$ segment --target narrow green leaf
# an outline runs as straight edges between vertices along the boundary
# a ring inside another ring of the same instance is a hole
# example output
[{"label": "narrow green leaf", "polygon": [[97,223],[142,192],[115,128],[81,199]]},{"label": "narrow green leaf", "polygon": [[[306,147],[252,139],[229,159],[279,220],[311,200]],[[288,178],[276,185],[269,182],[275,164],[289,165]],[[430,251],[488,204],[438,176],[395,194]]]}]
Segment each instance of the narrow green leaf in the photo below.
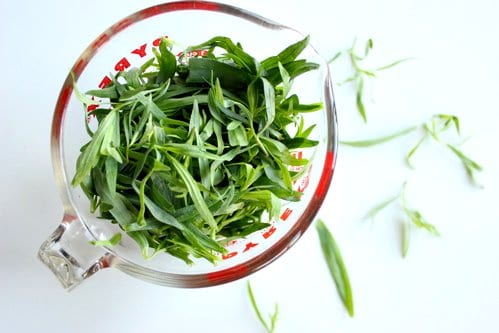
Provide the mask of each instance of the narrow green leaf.
[{"label": "narrow green leaf", "polygon": [[135,96],[135,97],[147,110],[147,112],[152,114],[156,119],[161,120],[166,118],[165,114],[164,113],[152,99],[152,95],[148,95],[148,98],[144,93],[140,93]]},{"label": "narrow green leaf", "polygon": [[265,78],[261,78],[261,80],[263,84],[263,88],[265,99],[266,121],[264,126],[261,130],[260,132],[262,132],[266,130],[273,122],[275,118],[276,114],[275,105],[275,93],[274,88],[270,82],[266,79]]},{"label": "narrow green leaf", "polygon": [[228,137],[230,146],[239,146],[243,147],[248,146],[249,143],[247,134],[246,130],[242,125],[239,121],[235,126],[230,126],[235,124],[231,123],[227,126],[228,133]]},{"label": "narrow green leaf", "polygon": [[109,239],[107,240],[96,240],[90,241],[91,244],[97,246],[112,247],[116,245],[120,242],[122,237],[121,233],[118,232]]},{"label": "narrow green leaf", "polygon": [[412,148],[411,149],[406,156],[405,160],[407,165],[411,168],[413,168],[411,161],[412,156],[414,155],[417,150],[426,139],[428,137],[425,135],[418,141],[416,145]]},{"label": "narrow green leaf", "polygon": [[279,308],[277,302],[274,306],[274,311],[272,315],[270,317],[270,331],[271,333],[275,331],[277,321],[279,313]]},{"label": "narrow green leaf", "polygon": [[268,71],[270,69],[278,67],[278,63],[285,64],[289,63],[295,60],[303,51],[307,46],[309,42],[309,35],[303,39],[289,46],[282,51],[276,56],[272,56],[262,61],[261,64],[262,68]]},{"label": "narrow green leaf", "polygon": [[141,251],[142,255],[145,259],[150,259],[153,255],[154,254],[150,254],[149,247],[149,242],[147,238],[145,233],[141,231],[131,231],[133,232],[128,232],[128,234],[138,245]]},{"label": "narrow green leaf", "polygon": [[185,81],[190,84],[208,84],[215,79],[219,80],[222,87],[233,90],[246,88],[253,78],[246,72],[234,66],[229,65],[213,59],[205,58],[191,58],[189,61],[189,73]]},{"label": "narrow green leaf", "polygon": [[86,113],[86,111],[88,106],[95,104],[97,104],[95,100],[85,94],[82,93],[78,88],[73,72],[70,73],[72,79],[73,85],[73,91],[75,94],[77,98],[84,106],[84,109]]},{"label": "narrow green leaf", "polygon": [[324,257],[334,281],[339,295],[342,300],[345,307],[351,317],[354,317],[354,308],[352,291],[345,264],[344,263],[339,249],[331,233],[323,221],[319,219],[316,223],[316,227]]},{"label": "narrow green leaf", "polygon": [[408,128],[407,128],[388,135],[373,139],[354,141],[340,141],[340,143],[346,145],[356,147],[368,147],[384,143],[405,135],[414,131],[418,128],[417,126],[413,126]]},{"label": "narrow green leaf", "polygon": [[204,247],[214,250],[220,253],[225,253],[226,249],[218,244],[217,242],[211,239],[202,233],[198,231],[198,229],[190,223],[180,223],[177,218],[176,218],[167,212],[157,205],[150,199],[146,195],[145,200],[146,205],[153,217],[157,219],[158,221],[171,226],[181,231],[189,242],[194,246],[203,248]]},{"label": "narrow green leaf", "polygon": [[278,314],[278,308],[276,303],[275,308],[274,314],[271,317],[271,321],[270,325],[267,323],[262,314],[256,302],[252,288],[249,280],[248,279],[247,286],[247,292],[253,309],[258,319],[266,331],[268,333],[273,333],[275,329],[275,324],[277,320]]},{"label": "narrow green leaf", "polygon": [[357,109],[359,113],[364,121],[365,122],[367,122],[367,118],[365,108],[363,101],[364,82],[363,78],[359,78],[357,82],[356,102]]},{"label": "narrow green leaf", "polygon": [[340,52],[339,50],[335,55],[330,58],[327,62],[329,64],[333,63],[333,62],[339,58],[342,54],[341,50]]},{"label": "narrow green leaf", "polygon": [[383,66],[376,68],[376,71],[380,71],[384,70],[389,69],[397,65],[412,59],[413,58],[403,58]]},{"label": "narrow green leaf", "polygon": [[278,65],[280,73],[282,80],[283,94],[282,99],[285,99],[289,93],[291,89],[292,85],[292,82],[288,72],[286,70],[281,63],[280,61],[278,64]]},{"label": "narrow green leaf", "polygon": [[[238,66],[244,69],[249,73],[256,74],[256,62],[254,58],[243,50],[243,49],[239,44],[235,44],[230,38],[222,36],[216,36],[203,43],[189,47],[186,51],[187,52],[194,50],[202,49],[206,49],[208,48],[213,49],[217,47],[224,49],[228,52],[226,55],[232,59]],[[191,58],[190,61],[194,59],[201,59],[199,58]],[[191,66],[191,63],[188,64]]]},{"label": "narrow green leaf", "polygon": [[111,110],[100,124],[91,141],[84,149],[78,159],[76,173],[71,183],[73,187],[82,183],[85,177],[89,175],[91,170],[96,166],[99,160],[99,156],[104,138],[108,135],[110,131],[113,131],[118,115],[117,116],[118,110]]},{"label": "narrow green leaf", "polygon": [[160,84],[165,82],[172,78],[176,71],[177,66],[177,62],[176,57],[172,54],[168,48],[170,46],[170,42],[167,38],[163,38],[160,43],[159,48],[159,52],[153,48],[153,52],[155,53],[159,66],[159,72],[156,79],[156,83]]},{"label": "narrow green leaf", "polygon": [[405,221],[401,223],[401,250],[402,256],[404,259],[407,255],[409,247],[410,241],[410,234],[411,228],[410,224],[406,221]]},{"label": "narrow green leaf", "polygon": [[437,236],[440,235],[438,231],[435,226],[427,222],[420,212],[419,211],[406,208],[404,208],[404,210],[410,222],[415,226]]},{"label": "narrow green leaf", "polygon": [[460,150],[456,147],[450,144],[446,144],[451,150],[461,161],[465,169],[469,179],[472,184],[476,186],[481,186],[476,182],[475,175],[475,171],[479,171],[478,172],[483,170],[482,166],[468,157]]},{"label": "narrow green leaf", "polygon": [[389,205],[397,200],[400,196],[401,195],[397,195],[393,197],[392,197],[387,200],[382,202],[371,209],[369,211],[366,215],[366,218],[374,219],[376,215]]},{"label": "narrow green leaf", "polygon": [[202,195],[195,180],[186,168],[174,158],[169,155],[166,155],[168,159],[184,183],[188,190],[189,194],[192,199],[194,204],[199,212],[204,221],[210,225],[210,226],[214,233],[218,228],[217,224]]},{"label": "narrow green leaf", "polygon": [[366,42],[366,44],[364,50],[364,57],[368,57],[366,56],[368,55],[370,50],[372,50],[373,46],[373,41],[370,37]]},{"label": "narrow green leaf", "polygon": [[203,158],[211,160],[227,161],[228,157],[225,155],[219,155],[212,153],[207,152],[202,150],[196,145],[185,143],[164,143],[166,144],[154,146],[156,149],[165,152],[169,152],[185,156],[188,156],[198,158]]},{"label": "narrow green leaf", "polygon": [[105,164],[106,180],[110,190],[112,193],[116,192],[116,188],[118,171],[118,164],[117,162],[114,158],[108,157],[105,160]]},{"label": "narrow green leaf", "polygon": [[[114,99],[118,98],[118,94],[114,85],[109,86],[102,89],[90,90],[86,92],[86,95],[88,95],[100,98],[105,98]],[[98,103],[95,101],[93,101],[93,105],[94,104]]]}]

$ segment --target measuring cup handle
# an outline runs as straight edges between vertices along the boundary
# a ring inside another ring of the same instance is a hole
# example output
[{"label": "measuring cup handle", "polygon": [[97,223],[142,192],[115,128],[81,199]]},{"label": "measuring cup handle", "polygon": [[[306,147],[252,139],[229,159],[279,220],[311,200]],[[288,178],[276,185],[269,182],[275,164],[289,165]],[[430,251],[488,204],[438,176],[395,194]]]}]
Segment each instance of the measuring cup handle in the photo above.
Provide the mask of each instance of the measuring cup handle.
[{"label": "measuring cup handle", "polygon": [[102,248],[89,244],[91,237],[83,224],[74,214],[66,213],[61,223],[41,246],[38,252],[38,257],[54,274],[59,280],[65,289],[70,290],[77,286],[84,280],[103,268],[109,267],[112,263],[114,256],[106,251]]}]

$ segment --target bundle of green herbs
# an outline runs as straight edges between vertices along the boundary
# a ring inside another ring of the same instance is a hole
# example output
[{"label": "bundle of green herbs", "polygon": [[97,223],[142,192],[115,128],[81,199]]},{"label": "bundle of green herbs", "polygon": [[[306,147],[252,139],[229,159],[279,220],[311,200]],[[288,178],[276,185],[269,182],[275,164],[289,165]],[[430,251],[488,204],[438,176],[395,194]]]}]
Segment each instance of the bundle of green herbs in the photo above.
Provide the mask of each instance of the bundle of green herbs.
[{"label": "bundle of green herbs", "polygon": [[[91,140],[81,148],[72,185],[80,186],[89,199],[91,212],[98,211],[101,217],[115,223],[138,244],[144,257],[148,258],[160,252],[166,252],[191,264],[193,258],[204,258],[214,263],[226,251],[224,245],[233,239],[240,238],[267,227],[271,221],[279,217],[281,200],[298,201],[301,194],[293,189],[292,184],[300,175],[295,166],[307,167],[308,160],[295,158],[290,151],[316,146],[318,142],[308,138],[315,126],[306,128],[301,114],[322,109],[322,103],[302,104],[297,94],[290,94],[292,81],[301,74],[317,69],[319,65],[298,58],[308,44],[308,37],[289,46],[278,54],[259,62],[229,38],[219,36],[185,50],[208,50],[204,57],[178,58],[172,53],[170,41],[165,38],[154,52],[154,56],[140,67],[118,72],[107,87],[82,93],[75,90],[81,101],[87,106],[100,99],[100,105],[87,115],[96,117],[99,127],[94,131],[85,123]],[[118,235],[96,245],[113,245],[122,238]]]}]

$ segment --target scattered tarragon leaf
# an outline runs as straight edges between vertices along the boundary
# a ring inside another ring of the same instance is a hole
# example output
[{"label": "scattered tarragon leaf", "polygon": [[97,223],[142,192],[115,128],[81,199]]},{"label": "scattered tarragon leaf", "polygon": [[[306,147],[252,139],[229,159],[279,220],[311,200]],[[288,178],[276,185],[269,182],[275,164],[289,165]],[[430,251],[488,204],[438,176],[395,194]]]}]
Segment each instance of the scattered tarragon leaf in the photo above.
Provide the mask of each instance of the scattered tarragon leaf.
[{"label": "scattered tarragon leaf", "polygon": [[369,147],[387,142],[417,130],[418,126],[414,126],[407,128],[388,135],[372,139],[353,141],[340,141],[341,144],[354,147]]},{"label": "scattered tarragon leaf", "polygon": [[409,243],[412,227],[422,229],[438,237],[440,234],[436,227],[428,222],[423,216],[420,211],[410,208],[407,202],[406,195],[407,182],[404,182],[401,190],[394,196],[382,202],[374,207],[366,214],[366,218],[374,219],[380,212],[395,203],[400,208],[401,232],[401,252],[403,257],[406,257],[409,247]]},{"label": "scattered tarragon leaf", "polygon": [[344,55],[349,58],[351,67],[353,74],[341,82],[340,85],[347,83],[352,83],[355,92],[356,106],[358,112],[364,122],[367,122],[367,117],[366,108],[364,102],[364,89],[365,81],[370,78],[376,78],[379,71],[383,71],[394,67],[412,58],[405,58],[397,60],[385,65],[372,69],[365,68],[363,63],[370,53],[374,46],[373,38],[369,38],[365,43],[362,56],[357,52],[357,40],[354,39],[352,46],[344,51],[340,51],[338,52],[328,60],[328,64],[331,64],[341,56]]},{"label": "scattered tarragon leaf", "polygon": [[316,230],[317,230],[323,254],[339,295],[349,315],[352,317],[354,316],[354,308],[352,291],[346,267],[342,258],[340,250],[331,233],[323,221],[319,219],[316,223]]},{"label": "scattered tarragon leaf", "polygon": [[273,333],[275,330],[276,324],[278,317],[278,304],[276,303],[274,307],[274,312],[270,315],[269,316],[269,322],[264,318],[256,302],[256,301],[251,285],[250,281],[248,281],[247,284],[247,292],[253,309],[258,319],[262,325],[265,329],[267,333]]},{"label": "scattered tarragon leaf", "polygon": [[424,142],[432,138],[434,142],[442,144],[453,152],[460,160],[472,185],[481,187],[475,179],[475,172],[482,171],[482,166],[464,154],[459,148],[445,140],[442,139],[442,134],[450,129],[455,129],[457,135],[461,136],[461,128],[458,116],[447,114],[435,114],[428,120],[419,125],[406,128],[391,134],[372,139],[345,141],[340,141],[341,144],[353,147],[370,147],[376,145],[385,143],[418,130],[423,133],[416,143],[408,152],[405,157],[405,161],[408,167],[413,168],[412,158]]}]

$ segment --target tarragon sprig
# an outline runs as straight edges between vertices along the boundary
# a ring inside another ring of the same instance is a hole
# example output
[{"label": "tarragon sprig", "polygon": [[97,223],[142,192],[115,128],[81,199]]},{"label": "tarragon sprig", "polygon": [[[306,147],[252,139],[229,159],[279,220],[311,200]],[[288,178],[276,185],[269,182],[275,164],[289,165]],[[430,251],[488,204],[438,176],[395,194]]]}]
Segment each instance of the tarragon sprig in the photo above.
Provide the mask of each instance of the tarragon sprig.
[{"label": "tarragon sprig", "polygon": [[267,333],[273,333],[275,330],[276,324],[278,317],[279,312],[277,303],[275,303],[274,308],[274,312],[271,314],[269,316],[268,322],[263,316],[257,304],[251,285],[250,280],[247,283],[247,292],[253,309],[258,319],[262,325],[265,329]]},{"label": "tarragon sprig", "polygon": [[459,118],[455,115],[441,114],[436,114],[420,126],[422,129],[423,134],[416,144],[410,150],[406,156],[406,161],[409,166],[413,168],[412,159],[415,153],[425,140],[426,141],[430,139],[437,143],[441,144],[452,151],[460,160],[472,185],[480,187],[475,178],[475,172],[482,171],[482,166],[468,157],[454,144],[443,138],[442,139],[442,134],[453,128],[459,137],[461,135]]},{"label": "tarragon sprig", "polygon": [[375,138],[349,141],[340,141],[342,144],[354,147],[368,147],[384,143],[416,131],[418,130],[421,133],[419,138],[406,155],[405,160],[407,164],[410,168],[414,168],[412,161],[413,157],[423,143],[429,140],[441,144],[452,151],[460,160],[472,185],[476,186],[480,186],[475,179],[475,172],[482,171],[482,166],[463,153],[456,144],[443,137],[443,134],[450,130],[454,129],[459,138],[461,134],[460,123],[458,116],[446,114],[435,114],[428,120],[416,126],[412,126],[394,133]]},{"label": "tarragon sprig", "polygon": [[401,215],[401,227],[402,231],[401,238],[401,252],[403,257],[407,256],[411,234],[411,230],[415,228],[417,229],[424,230],[434,235],[439,236],[440,234],[435,226],[427,221],[419,210],[413,209],[409,204],[406,197],[406,182],[404,182],[401,190],[394,196],[380,203],[374,207],[367,213],[366,218],[373,219],[382,211],[388,207],[394,205],[398,207],[399,211],[399,215]]},{"label": "tarragon sprig", "polygon": [[[258,61],[228,37],[216,36],[194,48],[209,50],[205,57],[193,57],[186,63],[178,61],[171,49],[171,43],[165,39],[153,51],[155,56],[141,66],[116,73],[107,87],[80,93],[75,86],[75,92],[84,106],[86,118],[91,115],[98,126],[94,132],[89,130],[89,141],[81,149],[72,183],[74,187],[79,186],[90,201],[90,210],[103,218],[119,225],[120,229],[136,242],[146,259],[164,251],[192,265],[194,258],[203,258],[214,263],[227,251],[223,246],[228,240],[244,237],[269,226],[270,222],[278,219],[281,201],[299,201],[302,195],[292,187],[300,174],[291,170],[291,166],[302,166],[304,170],[310,161],[294,157],[290,150],[317,146],[318,141],[308,138],[312,131],[299,126],[299,132],[288,132],[292,125],[301,123],[302,113],[321,110],[322,103],[303,104],[291,88],[293,81],[303,74],[316,69],[320,66],[299,58],[309,41],[308,36],[290,45],[274,56]],[[96,106],[87,114],[89,104]],[[99,241],[94,244],[113,245]]]},{"label": "tarragon sprig", "polygon": [[369,68],[365,67],[364,62],[373,48],[374,43],[371,37],[365,43],[362,53],[357,52],[357,44],[355,39],[351,47],[344,51],[341,51],[335,54],[327,63],[331,64],[343,55],[346,55],[349,59],[353,73],[352,75],[339,84],[352,83],[355,91],[356,99],[356,107],[362,119],[367,123],[367,116],[364,101],[364,90],[365,82],[369,79],[376,78],[379,72],[385,70],[389,69],[409,59],[407,58],[397,60],[385,65],[373,68]]}]

